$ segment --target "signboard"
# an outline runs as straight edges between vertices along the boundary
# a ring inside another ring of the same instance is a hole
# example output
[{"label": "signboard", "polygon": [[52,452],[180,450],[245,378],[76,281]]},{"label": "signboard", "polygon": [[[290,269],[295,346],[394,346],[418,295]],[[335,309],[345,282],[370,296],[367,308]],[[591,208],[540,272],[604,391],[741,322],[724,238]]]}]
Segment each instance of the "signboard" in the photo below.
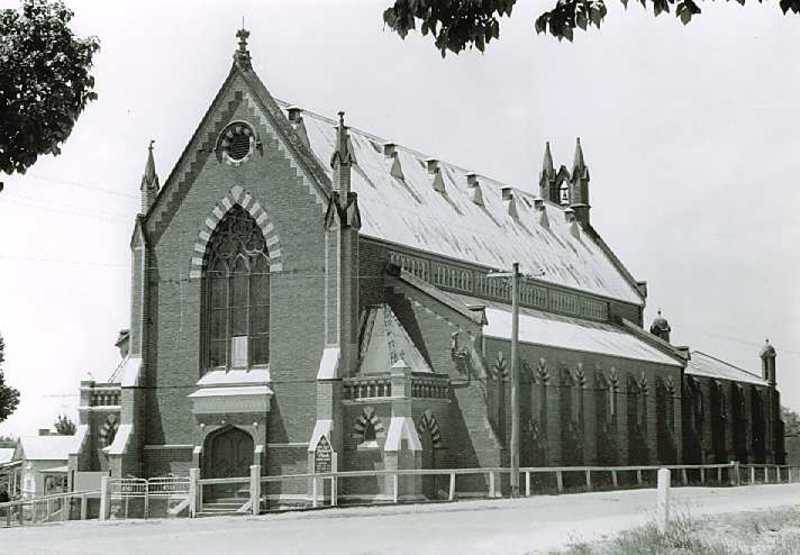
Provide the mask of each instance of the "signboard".
[{"label": "signboard", "polygon": [[332,471],[332,449],[329,442],[325,436],[322,436],[317,445],[314,457],[314,471],[317,473],[327,473]]}]

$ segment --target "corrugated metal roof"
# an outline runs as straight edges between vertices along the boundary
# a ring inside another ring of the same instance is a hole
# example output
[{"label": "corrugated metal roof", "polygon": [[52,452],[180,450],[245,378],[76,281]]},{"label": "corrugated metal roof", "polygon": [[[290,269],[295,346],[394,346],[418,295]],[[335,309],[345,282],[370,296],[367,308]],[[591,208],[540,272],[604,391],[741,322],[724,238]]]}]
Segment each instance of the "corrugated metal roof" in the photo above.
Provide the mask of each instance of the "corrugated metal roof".
[{"label": "corrugated metal roof", "polygon": [[687,364],[686,374],[749,383],[764,386],[769,384],[758,375],[738,367],[707,354],[700,351],[691,351],[691,358]]},{"label": "corrugated metal roof", "polygon": [[[674,366],[682,366],[677,360],[665,354],[636,337],[611,324],[589,321],[547,313],[521,307],[519,321],[519,341],[525,343],[561,348],[570,350],[595,353]],[[465,301],[487,304],[485,312],[488,323],[483,332],[484,336],[511,340],[511,308],[507,305],[464,297]]]},{"label": "corrugated metal roof", "polygon": [[22,449],[26,460],[51,460],[53,461],[62,460],[66,461],[74,445],[78,440],[78,436],[52,435],[47,436],[24,436],[20,438]]},{"label": "corrugated metal roof", "polygon": [[[514,189],[517,218],[512,217],[500,190],[508,185],[482,176],[478,176],[483,200],[482,206],[473,202],[473,191],[467,184],[468,170],[440,161],[438,165],[445,192],[441,193],[434,189],[434,176],[428,170],[426,161],[431,157],[397,145],[396,150],[402,178],[392,176],[393,159],[384,155],[383,144],[389,141],[350,127],[350,133],[357,163],[352,172],[352,189],[358,193],[362,222],[361,234],[428,252],[499,269],[509,268],[517,260],[522,272],[535,275],[544,272],[542,280],[641,305],[642,298],[602,249],[585,232],[573,237],[561,207],[544,202],[549,226],[544,228],[538,221],[534,206],[535,194]],[[303,123],[310,147],[331,178],[332,172],[329,162],[335,147],[335,121],[304,110]],[[285,111],[289,103],[280,102]]]}]

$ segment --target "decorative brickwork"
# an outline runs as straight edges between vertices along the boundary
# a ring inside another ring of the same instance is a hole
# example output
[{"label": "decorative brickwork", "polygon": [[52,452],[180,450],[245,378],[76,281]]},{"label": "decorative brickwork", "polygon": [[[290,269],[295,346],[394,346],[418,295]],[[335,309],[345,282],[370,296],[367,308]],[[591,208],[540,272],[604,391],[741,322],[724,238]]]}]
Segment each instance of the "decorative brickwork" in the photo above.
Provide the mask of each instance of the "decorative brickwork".
[{"label": "decorative brickwork", "polygon": [[198,233],[193,248],[194,253],[191,259],[189,274],[190,279],[197,279],[201,277],[207,261],[205,257],[208,242],[220,223],[228,212],[235,206],[240,206],[254,218],[264,236],[270,259],[270,273],[282,272],[283,267],[281,256],[282,255],[279,237],[267,213],[251,193],[247,192],[240,186],[236,185],[216,204],[204,221],[203,227]]}]

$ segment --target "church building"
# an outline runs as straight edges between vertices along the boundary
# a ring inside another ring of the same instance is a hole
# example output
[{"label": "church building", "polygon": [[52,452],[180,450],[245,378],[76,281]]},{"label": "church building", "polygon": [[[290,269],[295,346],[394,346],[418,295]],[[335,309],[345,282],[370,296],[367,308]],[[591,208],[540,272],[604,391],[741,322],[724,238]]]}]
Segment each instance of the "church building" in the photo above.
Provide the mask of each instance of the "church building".
[{"label": "church building", "polygon": [[[519,263],[520,465],[528,466],[784,461],[773,346],[767,344],[760,355],[761,372],[752,373],[699,351],[670,344],[670,324],[661,316],[646,330],[643,319],[648,284],[633,277],[591,224],[589,167],[578,139],[572,165],[555,165],[547,144],[538,186],[517,188],[347,125],[343,112],[333,119],[274,98],[253,70],[245,30],[240,30],[231,70],[162,187],[150,146],[141,183],[141,207],[131,236],[131,321],[118,340],[123,360],[108,382],[82,381],[78,441],[68,460],[71,472],[109,471],[114,477],[184,475],[198,467],[202,477],[248,476],[250,465],[260,464],[265,475],[304,473],[333,464],[340,470],[490,467],[509,466],[510,429],[511,284],[503,274]],[[390,493],[385,480],[342,480],[340,499],[379,498]],[[265,496],[281,504],[309,498],[307,483],[265,486]],[[421,480],[402,495],[436,497],[436,483]],[[464,491],[485,489],[477,480]]]}]

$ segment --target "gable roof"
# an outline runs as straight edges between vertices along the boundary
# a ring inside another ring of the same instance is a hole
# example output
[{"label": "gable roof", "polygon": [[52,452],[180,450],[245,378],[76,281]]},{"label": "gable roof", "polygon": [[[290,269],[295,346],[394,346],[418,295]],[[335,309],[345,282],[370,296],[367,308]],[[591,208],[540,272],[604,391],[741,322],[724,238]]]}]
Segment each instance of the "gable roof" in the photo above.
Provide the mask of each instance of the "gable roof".
[{"label": "gable roof", "polygon": [[66,461],[74,445],[78,440],[78,436],[52,435],[46,436],[26,436],[20,437],[18,447],[24,455],[25,460],[29,460],[34,461],[39,460],[56,461],[61,460]]},{"label": "gable roof", "polygon": [[[390,141],[351,127],[350,133],[356,161],[351,178],[352,189],[357,192],[362,220],[361,235],[490,268],[506,269],[519,260],[522,273],[534,275],[544,272],[540,280],[639,305],[643,304],[642,296],[632,283],[631,277],[592,230],[577,230],[578,223],[567,223],[562,207],[544,202],[548,225],[541,225],[533,204],[537,196],[527,191],[510,188],[514,200],[504,199],[501,189],[509,186],[492,179],[476,175],[482,198],[482,203],[473,202],[475,188],[468,184],[469,170],[441,161],[431,163],[439,170],[429,171],[430,156],[395,144],[396,157],[384,155],[383,145]],[[335,148],[335,120],[304,110],[302,120],[309,147],[320,161],[330,160]],[[331,179],[332,171],[329,165],[319,162]],[[288,114],[289,102],[276,101]]]},{"label": "gable roof", "polygon": [[711,355],[696,350],[691,352],[691,357],[686,366],[686,374],[747,383],[763,386],[768,386],[768,382],[758,375],[717,358]]}]

